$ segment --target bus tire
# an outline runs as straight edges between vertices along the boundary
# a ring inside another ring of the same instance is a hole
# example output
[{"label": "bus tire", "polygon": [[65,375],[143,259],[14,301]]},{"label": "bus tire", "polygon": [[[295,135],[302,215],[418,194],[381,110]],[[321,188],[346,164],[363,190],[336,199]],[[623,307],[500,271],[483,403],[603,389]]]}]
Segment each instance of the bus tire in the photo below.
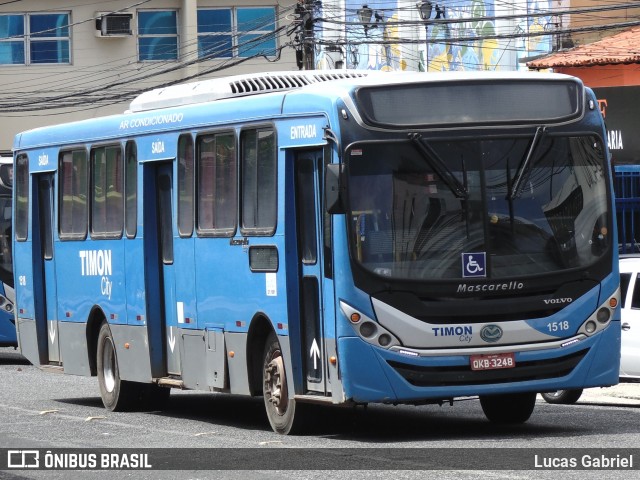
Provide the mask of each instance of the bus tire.
[{"label": "bus tire", "polygon": [[120,379],[115,347],[112,335],[109,326],[106,322],[101,325],[98,337],[97,350],[97,374],[101,397],[105,408],[110,411],[126,411],[132,409],[135,399],[140,397],[141,389],[142,385],[132,382],[125,381]]},{"label": "bus tire", "polygon": [[542,398],[547,402],[551,404],[572,404],[576,403],[583,393],[583,389],[570,389],[566,390],[558,390],[553,392],[549,392],[541,393]]},{"label": "bus tire", "polygon": [[272,331],[266,340],[263,358],[263,392],[265,408],[270,425],[275,432],[281,434],[292,434],[298,432],[302,427],[302,406],[293,399],[289,397],[284,360],[276,334]]},{"label": "bus tire", "polygon": [[534,409],[537,394],[533,392],[511,394],[480,396],[480,402],[484,413],[488,420],[493,423],[502,424],[518,424],[526,422],[530,417]]}]

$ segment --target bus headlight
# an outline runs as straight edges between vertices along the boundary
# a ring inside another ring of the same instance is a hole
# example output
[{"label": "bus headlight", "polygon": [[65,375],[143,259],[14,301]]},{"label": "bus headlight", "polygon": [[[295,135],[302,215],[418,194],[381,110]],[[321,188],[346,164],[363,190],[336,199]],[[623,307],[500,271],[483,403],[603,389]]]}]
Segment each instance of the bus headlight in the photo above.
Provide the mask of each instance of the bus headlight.
[{"label": "bus headlight", "polygon": [[375,321],[342,301],[340,301],[340,307],[342,312],[348,320],[357,336],[372,345],[387,349],[393,346],[397,346],[401,345],[399,340],[390,332]]},{"label": "bus headlight", "polygon": [[368,322],[362,322],[360,325],[359,331],[362,337],[369,338],[374,337],[377,332],[377,327],[375,326],[377,325],[372,322],[366,321]]},{"label": "bus headlight", "polygon": [[619,289],[609,298],[583,323],[578,332],[590,336],[602,330],[608,326],[613,316],[614,311],[619,303],[619,298],[620,292]]},{"label": "bus headlight", "polygon": [[600,323],[606,323],[610,320],[611,316],[611,312],[609,308],[603,307],[598,310],[596,314],[597,321]]},{"label": "bus headlight", "polygon": [[10,313],[12,313],[14,308],[13,307],[13,303],[4,296],[0,294],[0,308],[1,308]]}]

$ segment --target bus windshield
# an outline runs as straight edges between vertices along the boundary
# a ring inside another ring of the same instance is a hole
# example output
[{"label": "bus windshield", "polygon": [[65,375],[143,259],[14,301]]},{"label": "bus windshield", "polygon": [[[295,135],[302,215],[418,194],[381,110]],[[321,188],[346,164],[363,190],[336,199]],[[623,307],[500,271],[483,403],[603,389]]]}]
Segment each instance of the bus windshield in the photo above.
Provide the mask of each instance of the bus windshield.
[{"label": "bus windshield", "polygon": [[602,142],[593,136],[552,136],[538,133],[534,137],[428,140],[413,137],[412,141],[359,143],[351,146],[347,152],[349,227],[351,255],[363,268],[377,275],[404,280],[433,280],[471,277],[496,279],[540,274],[588,266],[605,254],[611,243],[605,152]]}]

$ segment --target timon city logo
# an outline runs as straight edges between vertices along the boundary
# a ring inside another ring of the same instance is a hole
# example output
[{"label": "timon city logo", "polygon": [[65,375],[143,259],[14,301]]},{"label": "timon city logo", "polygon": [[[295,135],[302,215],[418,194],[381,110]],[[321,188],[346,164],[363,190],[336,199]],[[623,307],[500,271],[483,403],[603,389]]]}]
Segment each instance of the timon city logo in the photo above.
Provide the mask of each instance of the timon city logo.
[{"label": "timon city logo", "polygon": [[102,294],[111,300],[111,296],[113,283],[110,277],[112,274],[112,254],[111,250],[80,250],[79,255],[81,270],[81,276],[96,276],[101,277],[100,286]]}]

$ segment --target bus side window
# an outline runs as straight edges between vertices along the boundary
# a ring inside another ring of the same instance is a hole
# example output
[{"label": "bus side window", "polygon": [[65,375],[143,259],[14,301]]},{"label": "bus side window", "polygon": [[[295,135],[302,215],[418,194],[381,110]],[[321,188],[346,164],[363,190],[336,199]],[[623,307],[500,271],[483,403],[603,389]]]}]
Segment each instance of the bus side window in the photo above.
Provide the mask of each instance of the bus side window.
[{"label": "bus side window", "polygon": [[135,141],[128,141],[126,145],[125,154],[125,230],[128,238],[135,238],[137,231],[137,151]]},{"label": "bus side window", "polygon": [[231,236],[235,233],[237,213],[236,195],[236,160],[235,137],[233,133],[222,133],[211,135],[205,135],[198,138],[197,143],[198,170],[197,213],[199,234],[206,236]]},{"label": "bus side window", "polygon": [[188,237],[192,235],[194,223],[194,201],[193,197],[194,185],[194,155],[193,140],[190,134],[184,134],[179,137],[178,146],[178,204],[177,208],[178,222],[178,229],[181,237]]},{"label": "bus side window", "polygon": [[241,196],[242,234],[271,235],[275,233],[277,218],[277,187],[276,138],[273,129],[257,129],[242,132],[241,143]]},{"label": "bus side window", "polygon": [[88,166],[86,150],[76,150],[61,153],[60,158],[59,175],[60,179],[59,184],[59,233],[61,239],[80,239],[85,237],[87,232],[88,174]]},{"label": "bus side window", "polygon": [[297,212],[299,228],[299,248],[302,262],[306,264],[315,264],[317,260],[316,219],[314,177],[314,157],[310,156],[304,157],[297,159],[296,188],[298,212]]},{"label": "bus side window", "polygon": [[119,145],[94,148],[91,152],[92,170],[92,192],[91,215],[91,233],[101,237],[117,238],[122,235],[124,215],[123,194],[123,164],[121,147]]},{"label": "bus side window", "polygon": [[16,240],[21,241],[27,240],[28,234],[29,191],[29,167],[28,156],[21,154],[16,157],[16,177],[15,188],[16,192],[15,219],[15,236]]},{"label": "bus side window", "polygon": [[[326,208],[322,208],[323,216],[323,237],[324,259],[324,273],[326,278],[333,278],[332,247],[331,249],[332,242],[331,219],[332,217]],[[323,154],[323,159],[324,165],[323,172],[326,172],[327,166],[331,161],[331,150],[329,147],[325,147]],[[326,205],[324,198],[320,205]],[[323,179],[319,185],[324,185],[325,183]],[[323,193],[326,197],[326,192]]]}]

